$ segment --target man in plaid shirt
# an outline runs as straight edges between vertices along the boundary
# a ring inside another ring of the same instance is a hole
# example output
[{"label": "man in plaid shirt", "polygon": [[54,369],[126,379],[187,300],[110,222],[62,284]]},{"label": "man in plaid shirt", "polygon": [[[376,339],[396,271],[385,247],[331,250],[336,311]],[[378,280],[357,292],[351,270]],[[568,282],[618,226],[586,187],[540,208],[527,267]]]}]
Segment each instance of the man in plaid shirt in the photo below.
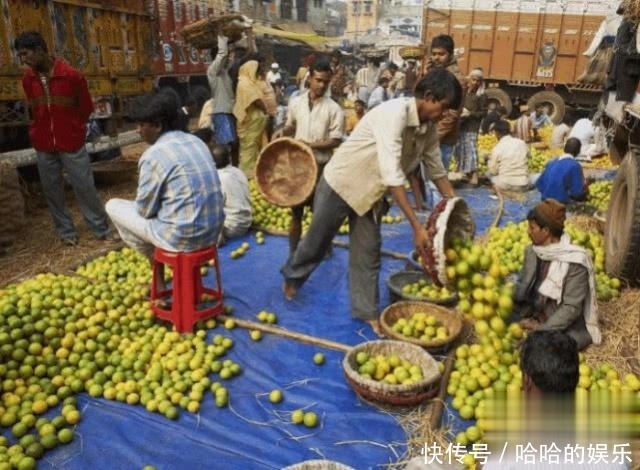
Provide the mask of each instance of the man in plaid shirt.
[{"label": "man in plaid shirt", "polygon": [[207,146],[198,138],[179,130],[179,98],[170,91],[141,97],[134,103],[129,114],[130,119],[137,123],[138,131],[144,141],[151,145],[144,153],[139,162],[139,179],[136,200],[110,199],[106,205],[106,210],[126,243],[151,258],[155,246],[171,251],[190,252],[215,244],[224,222],[223,201],[220,182],[214,161]]}]

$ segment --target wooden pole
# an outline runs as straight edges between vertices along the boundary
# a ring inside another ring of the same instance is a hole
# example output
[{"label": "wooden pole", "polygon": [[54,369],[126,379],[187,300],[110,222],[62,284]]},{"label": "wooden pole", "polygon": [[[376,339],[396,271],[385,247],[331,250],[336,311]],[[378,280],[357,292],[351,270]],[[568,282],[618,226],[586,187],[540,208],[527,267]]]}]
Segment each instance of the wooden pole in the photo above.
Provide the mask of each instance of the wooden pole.
[{"label": "wooden pole", "polygon": [[445,401],[449,379],[453,369],[454,359],[454,352],[452,350],[445,359],[445,369],[440,383],[440,387],[437,399],[433,400],[433,407],[430,418],[430,429],[435,430],[439,428],[443,411],[444,411]]},{"label": "wooden pole", "polygon": [[229,319],[234,320],[237,326],[251,330],[256,330],[295,340],[304,343],[311,344],[346,353],[352,349],[351,346],[317,337],[292,331],[279,327],[236,318],[223,315],[218,315],[216,318],[223,322]]}]

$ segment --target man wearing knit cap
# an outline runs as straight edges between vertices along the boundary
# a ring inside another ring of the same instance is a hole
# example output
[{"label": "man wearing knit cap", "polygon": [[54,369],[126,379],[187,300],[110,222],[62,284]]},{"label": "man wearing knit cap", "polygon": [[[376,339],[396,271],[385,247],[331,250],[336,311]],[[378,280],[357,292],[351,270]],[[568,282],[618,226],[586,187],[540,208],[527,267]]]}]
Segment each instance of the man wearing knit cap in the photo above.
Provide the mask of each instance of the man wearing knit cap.
[{"label": "man wearing knit cap", "polygon": [[528,232],[533,244],[525,249],[525,259],[520,278],[516,286],[515,300],[521,307],[522,320],[520,325],[529,330],[548,329],[563,331],[576,341],[580,350],[592,343],[597,344],[601,343],[601,335],[598,324],[594,269],[591,259],[583,248],[572,244],[568,236],[563,234],[566,210],[564,205],[553,199],[545,199],[532,210],[527,217],[529,226]]}]

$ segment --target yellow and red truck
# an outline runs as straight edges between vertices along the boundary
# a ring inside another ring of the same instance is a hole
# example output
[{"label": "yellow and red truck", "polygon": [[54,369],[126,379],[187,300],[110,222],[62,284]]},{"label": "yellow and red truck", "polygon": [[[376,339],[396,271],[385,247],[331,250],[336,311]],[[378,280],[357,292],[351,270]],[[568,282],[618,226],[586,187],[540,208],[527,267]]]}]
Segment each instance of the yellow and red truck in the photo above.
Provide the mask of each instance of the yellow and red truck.
[{"label": "yellow and red truck", "polygon": [[486,78],[488,99],[504,106],[511,112],[515,103],[528,104],[530,109],[538,102],[545,103],[554,122],[560,122],[564,114],[565,104],[583,108],[595,108],[600,98],[601,86],[578,83],[578,77],[584,72],[588,59],[583,53],[588,48],[605,17],[616,9],[619,2],[583,0],[425,0],[424,7],[422,41],[426,46],[430,45],[432,38],[439,34],[450,34],[454,40],[460,68],[465,73],[476,67],[482,67]]}]

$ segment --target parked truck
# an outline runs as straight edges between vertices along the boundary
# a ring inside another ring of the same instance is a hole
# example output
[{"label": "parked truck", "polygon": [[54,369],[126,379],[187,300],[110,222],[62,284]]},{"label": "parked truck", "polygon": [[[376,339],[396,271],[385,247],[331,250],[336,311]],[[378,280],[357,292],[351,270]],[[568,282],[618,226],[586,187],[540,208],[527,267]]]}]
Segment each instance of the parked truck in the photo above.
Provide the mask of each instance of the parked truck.
[{"label": "parked truck", "polygon": [[15,38],[21,31],[34,30],[42,33],[52,53],[63,58],[84,73],[97,109],[93,116],[104,134],[110,136],[101,148],[115,147],[123,143],[115,137],[124,130],[123,115],[130,99],[155,88],[170,87],[178,92],[183,99],[191,94],[201,103],[210,96],[205,72],[210,58],[209,51],[200,51],[185,45],[178,33],[182,26],[211,13],[217,1],[205,0],[0,0],[0,156],[18,166],[35,163],[35,153],[29,149],[28,127],[30,119],[21,84],[22,68],[12,45]]},{"label": "parked truck", "polygon": [[577,79],[584,71],[588,58],[582,54],[588,47],[605,17],[617,7],[618,2],[582,0],[425,0],[422,41],[428,47],[433,37],[439,34],[450,34],[454,39],[460,68],[465,73],[476,67],[482,67],[485,73],[489,101],[502,105],[511,113],[514,104],[527,104],[531,110],[537,103],[544,103],[554,123],[559,123],[563,118],[566,104],[581,108],[595,108],[600,98],[601,86],[578,83]]}]

